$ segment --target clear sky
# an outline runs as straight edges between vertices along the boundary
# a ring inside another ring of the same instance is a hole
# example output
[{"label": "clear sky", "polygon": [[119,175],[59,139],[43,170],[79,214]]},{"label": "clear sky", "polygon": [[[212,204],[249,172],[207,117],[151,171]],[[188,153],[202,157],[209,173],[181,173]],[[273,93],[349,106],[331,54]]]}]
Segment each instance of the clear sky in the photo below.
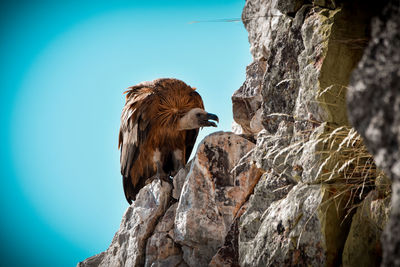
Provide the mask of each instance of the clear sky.
[{"label": "clear sky", "polygon": [[77,262],[105,250],[119,227],[121,218],[128,205],[124,198],[119,167],[119,153],[117,146],[120,114],[124,103],[123,91],[127,87],[143,81],[163,77],[177,77],[197,89],[202,96],[207,110],[220,116],[220,127],[202,131],[199,140],[212,131],[230,130],[232,121],[231,94],[241,86],[245,78],[245,67],[251,60],[246,32],[241,22],[205,22],[190,24],[191,21],[240,18],[244,0],[220,1],[215,0],[179,1],[10,1],[0,3],[0,124],[0,206],[1,266],[75,266]]}]

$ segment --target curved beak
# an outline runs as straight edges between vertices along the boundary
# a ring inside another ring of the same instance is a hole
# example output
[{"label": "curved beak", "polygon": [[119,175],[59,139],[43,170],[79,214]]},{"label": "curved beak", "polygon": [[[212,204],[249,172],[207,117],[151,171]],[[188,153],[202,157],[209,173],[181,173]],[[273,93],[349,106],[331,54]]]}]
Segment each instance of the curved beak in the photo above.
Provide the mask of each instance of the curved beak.
[{"label": "curved beak", "polygon": [[[219,119],[217,115],[211,113],[207,113],[207,120],[213,120],[219,122]],[[217,127],[216,123],[211,121],[207,121],[207,126],[210,126]]]},{"label": "curved beak", "polygon": [[217,115],[211,113],[207,113],[207,119],[209,120],[213,120],[219,122],[219,119]]}]

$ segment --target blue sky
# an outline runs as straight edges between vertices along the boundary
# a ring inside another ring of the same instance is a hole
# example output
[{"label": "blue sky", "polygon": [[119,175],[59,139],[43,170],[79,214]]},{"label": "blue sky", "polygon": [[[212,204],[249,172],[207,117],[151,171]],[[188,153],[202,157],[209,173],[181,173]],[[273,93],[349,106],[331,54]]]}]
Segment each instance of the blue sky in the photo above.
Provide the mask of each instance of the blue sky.
[{"label": "blue sky", "polygon": [[124,198],[119,168],[119,153],[117,146],[120,114],[124,103],[123,91],[127,87],[143,81],[163,77],[173,77],[181,79],[197,89],[202,96],[207,110],[220,116],[219,128],[203,130],[198,139],[213,131],[230,129],[232,121],[231,95],[245,80],[245,67],[251,60],[246,32],[241,22],[206,22],[191,24],[190,21],[239,18],[245,1],[132,1],[2,1],[0,5],[0,124],[0,167],[1,243],[0,254],[2,266],[74,266],[78,262],[107,248],[119,226],[121,218],[128,205]]}]

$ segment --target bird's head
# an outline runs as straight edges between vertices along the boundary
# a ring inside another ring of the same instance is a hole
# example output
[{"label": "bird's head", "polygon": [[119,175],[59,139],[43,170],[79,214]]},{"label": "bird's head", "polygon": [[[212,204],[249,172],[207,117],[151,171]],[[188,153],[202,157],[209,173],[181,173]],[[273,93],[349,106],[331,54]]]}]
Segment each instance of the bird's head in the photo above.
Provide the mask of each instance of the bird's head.
[{"label": "bird's head", "polygon": [[200,108],[194,108],[187,112],[179,121],[179,130],[185,130],[196,129],[202,127],[209,127],[207,126],[217,127],[216,123],[209,120],[213,120],[219,122],[219,121],[218,117],[214,114],[208,113],[204,110]]}]

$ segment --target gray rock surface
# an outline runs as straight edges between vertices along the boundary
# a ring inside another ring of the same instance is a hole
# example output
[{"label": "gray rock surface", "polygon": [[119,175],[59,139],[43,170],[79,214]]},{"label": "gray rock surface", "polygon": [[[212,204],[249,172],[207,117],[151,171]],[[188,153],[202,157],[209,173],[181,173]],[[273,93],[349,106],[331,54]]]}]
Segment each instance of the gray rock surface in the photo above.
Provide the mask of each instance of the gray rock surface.
[{"label": "gray rock surface", "polygon": [[244,84],[233,94],[232,99],[233,118],[235,122],[239,124],[245,133],[251,134],[256,133],[261,130],[261,118],[259,110],[261,111],[261,107],[262,99],[261,95],[262,81],[263,74],[265,71],[265,61],[255,61],[246,68],[246,80]]},{"label": "gray rock surface", "polygon": [[110,246],[107,251],[86,260],[77,265],[81,267],[88,266],[140,266],[145,264],[145,252],[147,240],[155,228],[158,220],[164,213],[168,207],[172,186],[168,183],[157,179],[145,186],[139,193],[134,203],[128,208],[123,217],[120,228],[114,237]]},{"label": "gray rock surface", "polygon": [[237,164],[255,145],[246,139],[231,133],[218,132],[207,136],[199,146],[191,168],[183,187],[176,213],[174,233],[175,239],[182,247],[184,260],[190,266],[206,266],[215,254],[219,247],[223,245],[225,237],[238,211],[257,182],[261,174],[255,166]]},{"label": "gray rock surface", "polygon": [[[349,145],[336,143],[340,138],[335,137],[335,132],[343,127],[354,140],[359,140],[345,127],[348,123],[346,108],[346,89],[353,69],[360,59],[369,37],[369,26],[372,15],[379,10],[379,3],[372,4],[361,1],[314,1],[305,3],[301,1],[257,0],[248,0],[243,11],[242,18],[249,35],[254,62],[265,61],[265,70],[262,83],[253,84],[248,81],[258,81],[251,68],[247,68],[247,79],[244,86],[261,86],[262,103],[261,108],[262,113],[261,120],[265,130],[259,131],[254,156],[257,166],[267,171],[268,183],[263,177],[246,205],[247,209],[241,217],[239,228],[239,254],[240,264],[244,266],[291,265],[321,265],[333,266],[341,264],[342,254],[350,227],[352,214],[349,210],[355,193],[346,194],[341,184],[343,172],[333,173],[338,163],[344,165],[348,160],[355,161],[357,157],[356,148]],[[285,218],[291,220],[299,214],[298,210],[280,207],[281,202],[289,207],[299,205],[304,202],[315,208],[313,229],[308,229],[310,234],[321,241],[308,240],[301,246],[290,247],[290,240],[297,231],[289,227],[288,234],[280,236],[279,242],[276,241],[276,230],[274,226],[279,225],[279,214],[269,215],[277,204],[281,213],[285,212]],[[306,196],[293,190],[315,190],[320,200],[310,204],[305,200]],[[278,197],[273,189],[274,181],[279,181],[284,189]],[[367,233],[360,238],[367,243],[368,237]],[[366,194],[359,194],[358,201],[362,201]],[[355,159],[345,158],[350,153]],[[335,151],[342,146],[343,152]],[[309,253],[318,252],[318,256]]]},{"label": "gray rock surface", "polygon": [[259,228],[254,223],[255,217],[250,216],[246,216],[242,222],[239,242],[240,266],[300,266],[323,266],[326,261],[323,236],[321,233],[321,224],[316,213],[322,199],[320,192],[319,186],[313,186],[297,185],[291,189],[287,196],[283,199],[273,202],[263,214],[260,219]]},{"label": "gray rock surface", "polygon": [[[347,238],[343,253],[343,266],[378,266],[382,259],[382,247],[380,241],[383,229],[387,222],[390,210],[390,199],[389,197],[382,199],[378,198],[379,195],[377,191],[371,191],[360,206],[358,208],[352,220],[350,231]],[[368,243],[363,239],[366,237],[368,238]]]},{"label": "gray rock surface", "polygon": [[351,89],[348,93],[348,107],[350,120],[355,127],[364,137],[368,147],[374,156],[378,166],[382,168],[393,181],[392,190],[392,207],[391,216],[386,230],[383,244],[384,250],[384,266],[400,266],[400,139],[400,24],[400,1],[389,1],[388,5],[380,16],[374,20],[372,32],[372,39],[351,79]]},{"label": "gray rock surface", "polygon": [[186,179],[187,175],[189,172],[193,161],[191,160],[186,164],[185,168],[183,168],[180,170],[178,172],[174,177],[173,182],[173,188],[172,197],[177,200],[179,200],[181,194],[182,188]]},{"label": "gray rock surface", "polygon": [[[304,48],[300,30],[305,14],[309,11],[309,7],[304,7],[295,13],[294,19],[281,13],[275,6],[293,9],[299,9],[297,0],[295,5],[292,1],[284,3],[284,1],[261,1],[247,1],[242,14],[242,19],[246,28],[249,33],[249,39],[251,46],[250,50],[255,60],[253,64],[260,64],[256,62],[263,62],[264,74],[254,78],[254,71],[250,66],[247,70],[247,79],[244,86],[251,80],[257,81],[262,78],[261,94],[263,99],[261,107],[262,111],[261,119],[264,127],[270,132],[275,132],[281,120],[287,120],[287,116],[281,116],[278,114],[292,114],[297,96],[300,82],[298,69],[299,69],[297,57]],[[257,112],[256,108],[253,113]]]},{"label": "gray rock surface", "polygon": [[146,251],[145,266],[187,266],[183,259],[182,255],[182,251],[179,245],[175,243],[173,230],[174,226],[174,222],[177,205],[177,202],[168,208],[161,220],[157,225],[151,237],[147,241]]},{"label": "gray rock surface", "polygon": [[279,0],[275,2],[275,8],[277,9],[281,12],[289,16],[294,16],[299,9],[307,2],[303,0],[286,1],[288,0]]}]

